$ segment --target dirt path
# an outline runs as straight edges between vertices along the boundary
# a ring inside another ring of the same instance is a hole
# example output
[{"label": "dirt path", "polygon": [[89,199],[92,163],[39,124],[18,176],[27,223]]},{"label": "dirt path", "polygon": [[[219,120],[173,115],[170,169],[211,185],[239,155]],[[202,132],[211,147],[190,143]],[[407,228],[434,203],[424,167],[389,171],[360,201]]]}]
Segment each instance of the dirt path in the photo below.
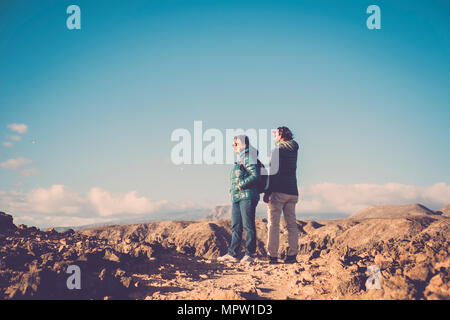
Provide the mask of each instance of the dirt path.
[{"label": "dirt path", "polygon": [[330,277],[325,266],[326,261],[318,258],[317,262],[301,261],[296,264],[283,264],[271,265],[265,260],[256,260],[253,264],[230,263],[220,263],[214,260],[190,258],[183,255],[177,255],[166,259],[161,259],[160,265],[153,269],[152,274],[146,273],[137,273],[132,276],[139,282],[139,294],[134,298],[141,299],[166,299],[170,300],[181,299],[288,299],[333,299],[331,284],[326,281]]}]

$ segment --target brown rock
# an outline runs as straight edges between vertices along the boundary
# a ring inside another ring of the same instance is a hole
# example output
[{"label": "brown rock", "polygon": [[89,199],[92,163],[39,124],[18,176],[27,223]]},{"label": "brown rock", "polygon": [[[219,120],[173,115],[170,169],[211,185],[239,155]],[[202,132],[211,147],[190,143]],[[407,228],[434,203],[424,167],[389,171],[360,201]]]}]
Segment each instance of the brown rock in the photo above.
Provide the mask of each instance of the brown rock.
[{"label": "brown rock", "polygon": [[321,251],[319,250],[314,250],[311,254],[308,259],[311,260],[315,259],[321,256]]},{"label": "brown rock", "polygon": [[104,259],[115,262],[120,262],[120,259],[118,255],[111,250],[106,250],[104,257]]},{"label": "brown rock", "polygon": [[447,276],[443,274],[438,274],[431,278],[431,279],[424,292],[424,296],[429,299],[436,299],[449,300],[450,298],[450,284],[448,274]]},{"label": "brown rock", "polygon": [[58,232],[53,228],[48,228],[46,232],[49,234],[55,235],[53,234],[58,234]]},{"label": "brown rock", "polygon": [[362,275],[353,275],[346,279],[341,280],[337,285],[336,289],[337,293],[343,296],[356,294],[362,290],[363,290],[365,281],[365,277]]},{"label": "brown rock", "polygon": [[413,282],[402,276],[395,275],[388,278],[386,278],[382,281],[383,299],[396,300],[409,300],[418,298],[418,293],[416,288]]},{"label": "brown rock", "polygon": [[13,217],[3,212],[0,212],[0,232],[4,232],[10,230],[15,230],[16,228],[16,227],[13,223]]},{"label": "brown rock", "polygon": [[423,282],[427,281],[428,278],[430,274],[430,269],[432,268],[428,265],[421,264],[414,266],[412,269],[407,272],[406,271],[406,276],[413,280],[423,281]]}]

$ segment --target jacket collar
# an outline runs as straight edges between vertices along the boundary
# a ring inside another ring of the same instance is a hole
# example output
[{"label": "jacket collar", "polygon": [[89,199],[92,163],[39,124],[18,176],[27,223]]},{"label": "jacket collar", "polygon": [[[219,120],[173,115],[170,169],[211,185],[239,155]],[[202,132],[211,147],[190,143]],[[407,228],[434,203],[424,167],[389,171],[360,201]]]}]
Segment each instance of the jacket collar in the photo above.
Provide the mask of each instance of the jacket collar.
[{"label": "jacket collar", "polygon": [[234,163],[238,164],[242,164],[244,160],[245,156],[245,155],[249,153],[249,149],[248,147],[240,151],[238,155],[237,156],[237,161]]}]

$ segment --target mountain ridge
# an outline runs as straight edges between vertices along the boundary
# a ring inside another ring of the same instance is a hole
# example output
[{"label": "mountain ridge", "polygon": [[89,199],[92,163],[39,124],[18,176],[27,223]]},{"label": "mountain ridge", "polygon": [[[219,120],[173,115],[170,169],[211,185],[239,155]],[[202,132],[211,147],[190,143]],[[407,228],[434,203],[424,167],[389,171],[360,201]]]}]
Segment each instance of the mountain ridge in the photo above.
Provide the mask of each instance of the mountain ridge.
[{"label": "mountain ridge", "polygon": [[349,217],[354,219],[381,218],[400,218],[405,217],[418,216],[423,215],[428,216],[441,215],[440,211],[434,211],[429,209],[423,205],[416,203],[415,204],[397,205],[382,205],[370,206],[357,212]]}]

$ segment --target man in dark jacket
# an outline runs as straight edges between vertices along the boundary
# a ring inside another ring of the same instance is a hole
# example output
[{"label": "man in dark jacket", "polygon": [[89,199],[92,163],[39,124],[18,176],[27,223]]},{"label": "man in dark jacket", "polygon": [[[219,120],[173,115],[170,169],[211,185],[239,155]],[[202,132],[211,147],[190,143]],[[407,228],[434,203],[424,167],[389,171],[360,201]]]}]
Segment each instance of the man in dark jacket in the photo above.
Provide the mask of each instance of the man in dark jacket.
[{"label": "man in dark jacket", "polygon": [[275,133],[275,141],[277,145],[272,153],[271,160],[271,168],[278,169],[277,173],[269,176],[269,186],[264,196],[264,202],[268,203],[268,232],[267,247],[270,259],[270,263],[277,263],[278,256],[279,240],[280,217],[282,212],[287,225],[289,246],[285,263],[295,263],[298,249],[298,230],[296,222],[295,207],[298,200],[298,193],[296,173],[298,152],[299,146],[293,139],[291,131],[286,127],[279,127]]}]

